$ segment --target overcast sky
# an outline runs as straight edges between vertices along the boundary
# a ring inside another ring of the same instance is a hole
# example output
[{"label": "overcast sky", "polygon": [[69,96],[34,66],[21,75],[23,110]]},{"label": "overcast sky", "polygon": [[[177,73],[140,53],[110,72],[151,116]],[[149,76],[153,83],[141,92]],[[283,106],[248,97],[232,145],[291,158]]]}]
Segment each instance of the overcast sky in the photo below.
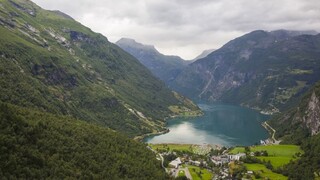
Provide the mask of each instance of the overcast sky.
[{"label": "overcast sky", "polygon": [[178,55],[186,59],[192,59],[206,49],[217,49],[230,40],[249,32],[257,29],[268,30],[285,29],[296,30],[315,30],[320,32],[320,0],[211,0],[32,0],[45,9],[54,10],[59,10],[71,16],[78,21],[95,31],[104,34],[111,42],[115,42],[122,37],[132,38],[142,43],[154,45],[161,53],[172,55]]}]

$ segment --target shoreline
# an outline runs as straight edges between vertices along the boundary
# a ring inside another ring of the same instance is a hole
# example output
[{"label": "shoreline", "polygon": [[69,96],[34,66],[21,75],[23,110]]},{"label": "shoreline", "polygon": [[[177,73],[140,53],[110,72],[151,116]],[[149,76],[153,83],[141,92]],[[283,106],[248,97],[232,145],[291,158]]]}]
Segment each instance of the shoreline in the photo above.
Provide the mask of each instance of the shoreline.
[{"label": "shoreline", "polygon": [[165,134],[171,131],[167,128],[165,130],[151,133],[144,134],[142,135],[136,136],[133,138],[134,140],[142,142],[143,140],[144,139],[149,136],[158,135]]},{"label": "shoreline", "polygon": [[[171,119],[176,118],[183,117],[188,118],[199,117],[204,115],[203,111],[199,110],[201,111],[190,111],[193,112],[198,112],[195,114],[186,114],[188,115],[183,114],[173,115],[169,115],[168,117],[164,118],[164,122],[165,120],[166,122]],[[142,140],[149,136],[153,136],[169,133],[170,131],[170,129],[165,126],[165,130],[161,131],[154,132],[140,135],[136,136],[133,138],[134,140],[142,142]]]},{"label": "shoreline", "polygon": [[[202,110],[200,111],[192,111],[194,112],[198,112],[195,114],[182,114],[182,113],[174,115],[170,115],[164,118],[164,119],[166,122],[167,123],[170,119],[177,118],[193,118],[202,116],[205,114]],[[165,134],[170,132],[170,128],[169,130],[166,123],[164,127],[165,129],[166,130],[158,131],[154,132],[140,135],[134,137],[133,139],[137,141],[143,142],[144,139],[150,136],[155,136]],[[267,140],[273,144],[278,144],[282,141],[280,140],[279,142],[276,138],[275,140],[275,133],[276,132],[266,121],[261,123],[261,124],[268,132],[269,136]],[[250,109],[251,109],[261,114],[266,115],[257,109],[252,107],[246,106],[245,106],[242,104],[241,103],[240,107],[244,107]],[[167,144],[185,144],[183,143],[164,143]],[[154,144],[165,144],[163,143],[151,143]],[[269,116],[273,116],[271,115],[269,114]],[[199,144],[197,145],[202,145],[200,144]]]},{"label": "shoreline", "polygon": [[[165,127],[166,129],[162,131],[159,131],[151,133],[144,134],[136,136],[132,139],[142,142],[142,140],[149,136],[160,135],[165,134],[170,132],[170,130],[166,127]],[[193,115],[171,115],[163,119],[166,121],[167,121],[173,118],[177,118],[181,117],[190,118],[203,116],[204,114],[201,110],[200,113]]]},{"label": "shoreline", "polygon": [[168,117],[164,119],[167,120],[169,119],[182,117],[189,118],[199,117],[204,115],[204,112],[203,114],[202,110],[200,114],[190,115],[171,115]]}]

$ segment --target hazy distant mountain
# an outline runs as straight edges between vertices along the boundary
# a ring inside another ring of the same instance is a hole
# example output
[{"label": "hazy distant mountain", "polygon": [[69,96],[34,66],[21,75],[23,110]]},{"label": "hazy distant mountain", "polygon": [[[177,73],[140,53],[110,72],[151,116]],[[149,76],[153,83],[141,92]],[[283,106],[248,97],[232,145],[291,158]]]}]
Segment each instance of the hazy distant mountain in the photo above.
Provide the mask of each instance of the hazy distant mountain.
[{"label": "hazy distant mountain", "polygon": [[205,57],[217,49],[207,49],[209,50],[204,50],[202,53],[192,60],[191,61],[193,62],[197,60]]},{"label": "hazy distant mountain", "polygon": [[306,35],[303,33],[316,34],[312,31],[306,32],[280,30],[269,32],[258,30],[260,31],[254,31],[229,42],[219,49],[210,54],[206,57],[191,64],[180,73],[175,80],[173,87],[177,90],[190,97],[205,100],[216,101],[214,100],[240,104],[259,109],[267,110],[267,112],[276,112],[295,102],[299,96],[320,79],[320,35]]},{"label": "hazy distant mountain", "polygon": [[288,37],[286,36],[292,37],[302,35],[314,35],[318,34],[318,32],[313,30],[305,31],[301,31],[285,30],[274,30],[276,31],[271,31],[270,34],[274,35],[274,36],[279,38],[284,37]]},{"label": "hazy distant mountain", "polygon": [[156,76],[162,80],[168,85],[172,82],[175,78],[189,62],[184,60],[181,58],[177,56],[172,56],[164,55],[160,53],[156,50],[154,46],[150,45],[146,45],[139,43],[132,39],[124,38],[123,38],[116,42],[117,45],[135,57],[145,66]]}]

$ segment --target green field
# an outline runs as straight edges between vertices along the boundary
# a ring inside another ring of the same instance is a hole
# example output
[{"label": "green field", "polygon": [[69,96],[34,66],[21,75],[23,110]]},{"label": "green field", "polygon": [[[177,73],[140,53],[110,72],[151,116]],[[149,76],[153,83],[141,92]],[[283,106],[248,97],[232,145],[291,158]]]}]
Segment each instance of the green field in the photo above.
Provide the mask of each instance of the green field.
[{"label": "green field", "polygon": [[149,144],[150,147],[155,150],[168,150],[169,147],[169,151],[174,150],[183,151],[187,151],[192,152],[192,145],[190,144]]},{"label": "green field", "polygon": [[190,109],[186,107],[176,106],[169,106],[170,111],[174,113],[176,116],[191,117],[200,116],[202,115],[202,111],[200,110],[190,110]]},{"label": "green field", "polygon": [[[259,146],[256,146],[250,147],[250,152],[261,151],[266,151],[268,152],[268,156],[261,156],[257,157],[258,159],[266,161],[270,161],[270,162],[274,168],[277,168],[289,163],[290,161],[295,159],[294,156],[298,153],[303,153],[299,146],[293,145],[268,145],[264,146],[263,145]],[[244,147],[236,147],[230,151],[229,154],[234,154],[246,152]]]},{"label": "green field", "polygon": [[292,157],[297,153],[303,153],[299,146],[293,145],[268,145],[266,146],[258,146],[250,147],[250,151],[254,152],[257,151],[262,151],[264,150],[268,152],[269,156],[279,156],[288,157]]},{"label": "green field", "polygon": [[244,153],[245,152],[245,148],[243,147],[236,147],[232,149],[229,153],[229,154],[233,154]]},{"label": "green field", "polygon": [[267,157],[263,156],[258,157],[258,159],[267,161],[271,161],[270,162],[274,168],[277,168],[289,163],[290,161],[295,159],[294,156],[297,153],[303,153],[299,146],[291,145],[270,145],[266,146],[256,146],[249,149],[253,152],[258,151],[266,151],[268,152],[268,156]]},{"label": "green field", "polygon": [[[280,174],[275,173],[265,167],[264,165],[260,164],[244,164],[246,167],[248,171],[254,171],[256,173],[260,173],[260,174],[262,178],[259,179],[261,179],[268,178],[274,180],[284,180],[288,179],[288,178]],[[252,178],[255,179],[253,175],[252,174]]]},{"label": "green field", "polygon": [[[212,173],[210,172],[206,169],[200,169],[200,168],[196,166],[189,165],[187,166],[191,175],[193,180],[211,180],[212,178]],[[199,176],[199,172],[201,172],[201,177]]]},{"label": "green field", "polygon": [[259,151],[266,151],[268,152],[268,156],[262,156],[256,157],[262,161],[270,161],[271,165],[275,168],[278,168],[290,162],[290,160],[295,160],[295,157],[296,153],[303,153],[299,146],[291,145],[269,145],[265,146],[255,146],[250,148],[251,153],[252,152]]},{"label": "green field", "polygon": [[178,177],[185,176],[185,171],[183,170],[179,170],[178,175]]},{"label": "green field", "polygon": [[294,158],[290,157],[287,157],[277,156],[275,157],[256,157],[259,159],[263,161],[263,160],[267,162],[267,161],[271,161],[270,162],[274,168],[277,168],[289,163],[291,159],[292,160]]},{"label": "green field", "polygon": [[201,145],[183,144],[149,144],[149,146],[153,149],[157,151],[165,150],[166,151],[187,151],[196,154],[204,155],[209,153],[211,151],[212,147],[211,145]]}]

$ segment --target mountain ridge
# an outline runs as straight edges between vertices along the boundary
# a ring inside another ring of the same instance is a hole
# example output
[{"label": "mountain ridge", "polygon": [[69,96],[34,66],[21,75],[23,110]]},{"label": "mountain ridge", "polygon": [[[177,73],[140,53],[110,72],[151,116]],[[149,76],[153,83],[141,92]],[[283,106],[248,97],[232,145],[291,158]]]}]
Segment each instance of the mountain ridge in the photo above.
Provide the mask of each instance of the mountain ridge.
[{"label": "mountain ridge", "polygon": [[198,55],[198,56],[191,60],[191,62],[195,62],[197,60],[204,58],[216,50],[217,49],[209,49],[202,51],[202,53]]},{"label": "mountain ridge", "polygon": [[[265,32],[267,31],[257,30],[235,39],[227,43],[221,48],[208,55],[207,57],[200,59],[189,65],[178,75],[173,84],[173,88],[177,91],[191,98],[213,101],[218,101],[239,104],[263,111],[265,113],[275,113],[284,109],[297,101],[299,95],[304,92],[317,81],[320,73],[318,56],[320,52],[316,49],[319,45],[319,35],[300,35],[294,36],[291,32],[281,31]],[[300,60],[304,58],[304,63]]]},{"label": "mountain ridge", "polygon": [[127,38],[121,38],[120,40],[116,42],[116,44],[136,58],[146,67],[157,77],[166,83],[166,85],[170,86],[172,82],[175,78],[181,71],[189,62],[184,60],[178,56],[171,56],[162,54],[152,45],[145,45],[141,43],[135,41],[135,40]]}]

